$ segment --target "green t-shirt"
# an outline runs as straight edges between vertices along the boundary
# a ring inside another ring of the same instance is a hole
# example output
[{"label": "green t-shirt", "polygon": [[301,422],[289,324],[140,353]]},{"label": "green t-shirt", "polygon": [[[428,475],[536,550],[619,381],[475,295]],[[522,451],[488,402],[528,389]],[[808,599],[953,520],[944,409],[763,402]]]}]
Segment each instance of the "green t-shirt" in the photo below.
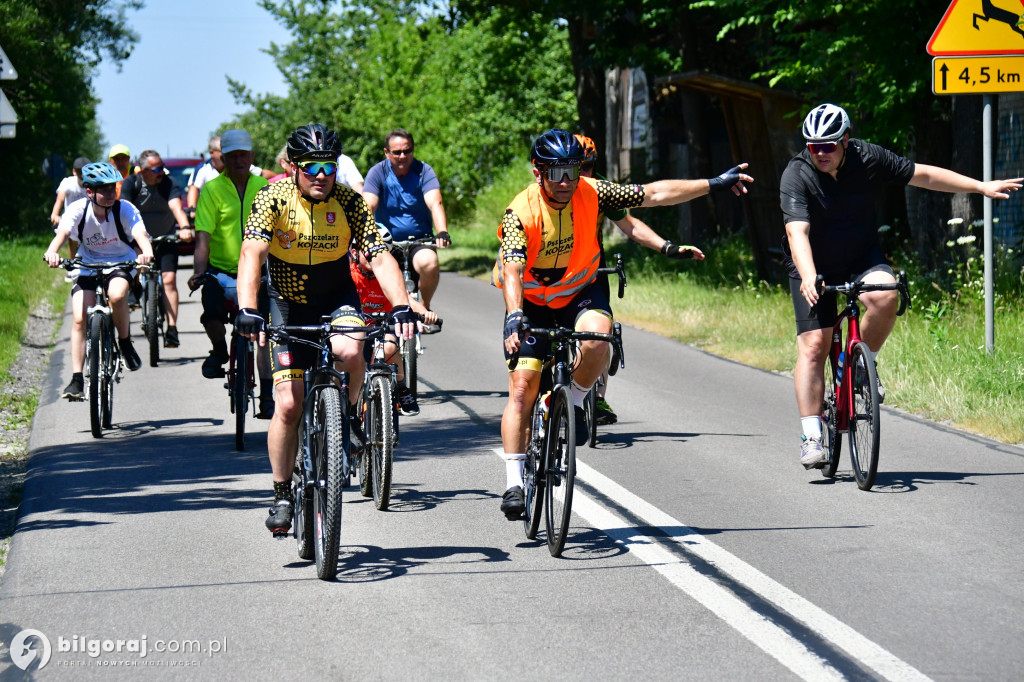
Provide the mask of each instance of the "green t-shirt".
[{"label": "green t-shirt", "polygon": [[267,179],[252,174],[248,178],[244,195],[241,199],[233,182],[227,175],[221,174],[204,185],[197,205],[195,221],[196,230],[210,234],[210,265],[224,272],[237,273],[243,231],[257,191],[268,184]]}]

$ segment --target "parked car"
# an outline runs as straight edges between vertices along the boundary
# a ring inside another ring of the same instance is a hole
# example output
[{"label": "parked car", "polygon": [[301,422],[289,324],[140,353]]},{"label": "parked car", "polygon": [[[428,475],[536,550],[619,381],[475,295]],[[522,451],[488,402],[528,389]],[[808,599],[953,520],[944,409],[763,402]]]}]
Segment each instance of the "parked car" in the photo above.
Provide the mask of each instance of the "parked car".
[{"label": "parked car", "polygon": [[[165,172],[171,176],[183,193],[186,192],[189,181],[198,166],[204,162],[204,158],[184,158],[164,158],[163,161],[165,168]],[[194,242],[179,244],[179,255],[191,255],[194,251]],[[183,209],[185,206],[185,199],[183,195],[182,199]]]}]

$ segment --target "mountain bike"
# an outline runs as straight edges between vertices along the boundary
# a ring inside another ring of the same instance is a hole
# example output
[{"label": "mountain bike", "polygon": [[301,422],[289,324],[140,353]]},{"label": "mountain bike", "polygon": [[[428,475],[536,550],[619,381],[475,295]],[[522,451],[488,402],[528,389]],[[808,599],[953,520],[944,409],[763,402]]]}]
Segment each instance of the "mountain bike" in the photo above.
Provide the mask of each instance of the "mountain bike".
[{"label": "mountain bike", "polygon": [[[825,285],[821,274],[816,281],[820,293],[832,292],[845,295],[846,304],[833,325],[831,346],[824,370],[825,393],[822,408],[823,435],[822,446],[827,458],[822,467],[822,475],[827,478],[834,478],[841,451],[841,435],[846,432],[849,442],[851,463],[858,486],[861,490],[870,490],[876,479],[880,442],[880,405],[876,365],[867,345],[860,337],[858,299],[862,292],[897,290],[901,299],[897,316],[902,316],[910,306],[910,298],[905,271],[899,271],[896,283],[870,284],[859,281],[835,285]],[[846,327],[844,342],[843,327],[845,323]]]},{"label": "mountain bike", "polygon": [[[576,446],[574,407],[570,388],[574,366],[574,348],[577,341],[594,340],[610,342],[621,357],[621,338],[618,327],[611,334],[577,331],[565,327],[545,328],[530,328],[527,318],[523,318],[519,337],[525,339],[531,334],[546,334],[552,346],[542,367],[540,386],[531,414],[531,432],[524,465],[524,486],[525,508],[522,520],[526,537],[533,540],[539,530],[541,511],[544,511],[547,545],[551,556],[560,556],[565,544],[570,521],[576,466],[575,450]],[[516,353],[509,361],[509,368],[514,367],[519,357]]]},{"label": "mountain bike", "polygon": [[[228,392],[230,410],[235,418],[235,450],[245,451],[245,420],[250,407],[256,412],[256,399],[255,392],[256,384],[255,349],[252,341],[232,328],[228,348],[229,358],[224,387]],[[230,295],[225,291],[224,301],[227,309],[228,322],[233,324],[238,311],[237,297]],[[197,290],[201,289],[213,275],[209,271],[199,275],[190,285],[190,296]],[[222,283],[223,290],[229,288]]]},{"label": "mountain bike", "polygon": [[[402,359],[406,385],[414,397],[418,399],[418,356],[423,354],[425,348],[422,343],[419,324],[412,340],[400,340],[399,347]],[[415,246],[424,245],[434,245],[435,240],[432,236],[400,241],[392,241],[391,246],[400,250],[403,256],[401,266],[407,292],[410,298],[420,301],[421,297],[418,286],[418,282],[411,264],[410,252]],[[440,330],[439,324],[437,330],[425,331],[421,333],[435,333]]]},{"label": "mountain bike", "polygon": [[104,263],[85,263],[79,258],[61,260],[60,267],[70,271],[80,268],[95,270],[97,274],[96,299],[94,304],[87,309],[86,328],[87,332],[86,354],[89,382],[90,423],[92,436],[101,439],[104,429],[111,429],[114,398],[114,386],[121,381],[124,371],[111,308],[107,299],[104,276],[118,269],[130,270],[139,267],[135,261]]},{"label": "mountain bike", "polygon": [[370,360],[367,364],[360,399],[357,403],[365,436],[365,444],[357,458],[361,494],[365,497],[373,497],[376,509],[384,511],[388,508],[390,501],[394,451],[399,435],[399,413],[397,399],[398,391],[396,366],[387,362],[385,348],[388,322],[391,316],[387,313],[371,313],[365,315],[376,321],[376,326],[372,327],[365,342],[371,346]]},{"label": "mountain bike", "polygon": [[[164,302],[162,276],[158,258],[154,258],[151,264],[148,268],[140,270],[141,295],[139,301],[142,313],[142,329],[149,344],[149,362],[151,367],[156,367],[159,361],[161,338],[166,332],[165,306]],[[150,237],[154,252],[157,252],[159,245],[166,243],[175,243],[179,241],[175,234]]]},{"label": "mountain bike", "polygon": [[[588,446],[592,448],[596,447],[597,439],[596,405],[599,393],[604,384],[602,375],[588,393],[584,402],[584,412],[588,429]],[[615,267],[598,268],[598,274],[616,275],[618,279],[618,298],[623,298],[627,281],[621,254],[615,254],[616,263]],[[619,352],[613,352],[610,363],[609,374],[614,375],[618,368],[624,367],[624,356],[621,351],[621,326],[615,322],[614,334],[620,337],[620,344],[616,348]]]},{"label": "mountain bike", "polygon": [[350,457],[350,435],[349,374],[335,369],[330,342],[334,335],[366,334],[366,327],[332,325],[329,316],[325,316],[320,325],[287,325],[270,328],[268,336],[270,340],[307,345],[317,351],[319,362],[304,372],[303,381],[305,392],[293,477],[294,509],[294,529],[299,557],[307,560],[315,557],[318,578],[330,581],[336,576],[342,518],[342,488],[348,486],[353,467]]}]

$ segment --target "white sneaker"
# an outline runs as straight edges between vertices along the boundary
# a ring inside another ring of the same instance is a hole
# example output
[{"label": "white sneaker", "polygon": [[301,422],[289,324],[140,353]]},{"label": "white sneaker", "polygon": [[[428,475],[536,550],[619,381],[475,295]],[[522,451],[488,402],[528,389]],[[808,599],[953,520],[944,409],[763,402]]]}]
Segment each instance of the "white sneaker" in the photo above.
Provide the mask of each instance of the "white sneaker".
[{"label": "white sneaker", "polygon": [[824,467],[827,460],[820,438],[809,438],[802,436],[803,441],[801,445],[801,464],[807,469]]}]

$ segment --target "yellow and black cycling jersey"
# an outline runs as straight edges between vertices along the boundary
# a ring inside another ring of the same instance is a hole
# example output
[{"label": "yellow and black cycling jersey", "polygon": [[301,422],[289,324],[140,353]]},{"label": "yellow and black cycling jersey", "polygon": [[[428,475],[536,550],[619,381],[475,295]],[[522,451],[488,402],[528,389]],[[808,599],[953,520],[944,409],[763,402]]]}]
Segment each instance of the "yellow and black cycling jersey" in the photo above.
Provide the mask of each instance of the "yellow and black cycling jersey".
[{"label": "yellow and black cycling jersey", "polygon": [[381,240],[372,215],[361,195],[343,184],[336,182],[330,195],[324,201],[312,201],[302,195],[291,178],[264,186],[256,195],[242,238],[268,242],[269,293],[303,305],[353,288],[347,257],[350,243],[355,243],[370,261],[387,248]]},{"label": "yellow and black cycling jersey", "polygon": [[643,202],[646,193],[641,185],[624,185],[582,177],[571,202],[561,210],[553,208],[544,201],[538,184],[533,184],[517,196],[508,207],[498,230],[501,247],[491,282],[502,287],[502,268],[504,263],[520,263],[524,265],[524,298],[538,304],[556,308],[566,305],[576,293],[595,280],[600,256],[598,214],[612,210],[639,207]]}]

